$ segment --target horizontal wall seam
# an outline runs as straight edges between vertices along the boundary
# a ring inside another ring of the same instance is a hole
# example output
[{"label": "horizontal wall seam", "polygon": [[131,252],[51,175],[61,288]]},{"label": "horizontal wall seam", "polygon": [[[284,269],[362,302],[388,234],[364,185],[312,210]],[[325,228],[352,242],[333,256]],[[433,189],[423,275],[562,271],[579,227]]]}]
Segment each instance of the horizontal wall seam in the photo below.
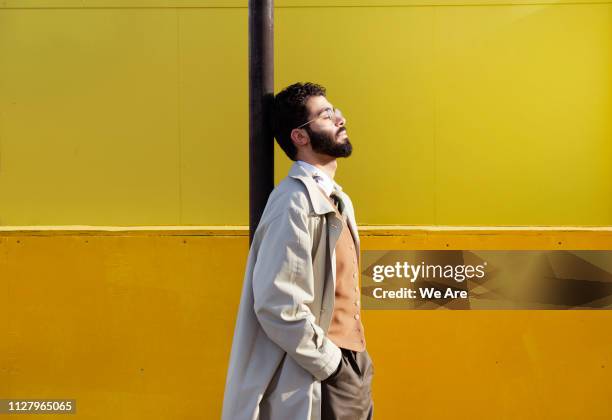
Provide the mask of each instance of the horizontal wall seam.
[{"label": "horizontal wall seam", "polygon": [[[0,230],[0,237],[21,236],[152,236],[204,236],[227,237],[248,236],[248,226],[138,226],[128,227],[106,226],[2,226]],[[379,225],[363,225],[358,228],[361,236],[395,236],[418,235],[459,235],[482,236],[516,235],[533,236],[564,234],[585,234],[589,233],[612,237],[612,226],[467,226],[423,226],[407,225],[403,226]]]}]

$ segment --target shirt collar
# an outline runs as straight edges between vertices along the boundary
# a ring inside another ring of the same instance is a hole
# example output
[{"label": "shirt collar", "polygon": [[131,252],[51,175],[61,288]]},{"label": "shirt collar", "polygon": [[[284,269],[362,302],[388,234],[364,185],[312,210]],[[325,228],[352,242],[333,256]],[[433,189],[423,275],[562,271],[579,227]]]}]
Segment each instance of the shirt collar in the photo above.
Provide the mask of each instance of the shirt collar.
[{"label": "shirt collar", "polygon": [[334,182],[328,174],[316,167],[304,161],[299,160],[295,162],[309,173],[310,173],[315,181],[323,190],[329,197],[336,188],[337,184]]}]

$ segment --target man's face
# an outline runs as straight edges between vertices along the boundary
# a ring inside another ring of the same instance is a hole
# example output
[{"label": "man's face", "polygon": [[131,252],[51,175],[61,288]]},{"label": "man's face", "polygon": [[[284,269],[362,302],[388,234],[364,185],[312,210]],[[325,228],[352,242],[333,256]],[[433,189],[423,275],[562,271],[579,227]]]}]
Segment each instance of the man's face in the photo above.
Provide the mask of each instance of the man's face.
[{"label": "man's face", "polygon": [[347,157],[351,155],[352,151],[352,145],[349,140],[345,127],[346,119],[335,114],[336,121],[331,120],[325,111],[330,109],[333,111],[335,107],[323,96],[313,96],[308,99],[306,106],[309,112],[309,120],[316,119],[304,127],[309,136],[312,149],[318,153],[334,157]]}]

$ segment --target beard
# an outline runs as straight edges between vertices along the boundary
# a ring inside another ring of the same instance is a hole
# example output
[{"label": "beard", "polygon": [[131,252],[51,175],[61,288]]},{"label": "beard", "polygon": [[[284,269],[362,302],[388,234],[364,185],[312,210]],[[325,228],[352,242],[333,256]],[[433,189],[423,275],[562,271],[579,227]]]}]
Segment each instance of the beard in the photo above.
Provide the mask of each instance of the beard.
[{"label": "beard", "polygon": [[[333,157],[349,157],[352,152],[352,145],[349,140],[348,135],[344,142],[337,142],[333,135],[328,135],[324,133],[319,133],[311,130],[309,126],[306,126],[305,129],[309,135],[311,144],[313,151]],[[347,130],[343,128],[334,135],[337,137],[343,132]]]}]

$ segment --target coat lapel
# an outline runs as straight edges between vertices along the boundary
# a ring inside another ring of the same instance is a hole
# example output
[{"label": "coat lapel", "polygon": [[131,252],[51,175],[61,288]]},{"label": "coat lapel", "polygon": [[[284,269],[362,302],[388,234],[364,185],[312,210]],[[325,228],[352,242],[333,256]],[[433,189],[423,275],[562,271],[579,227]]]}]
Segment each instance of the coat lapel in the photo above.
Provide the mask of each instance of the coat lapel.
[{"label": "coat lapel", "polygon": [[[329,199],[323,194],[325,194],[317,184],[312,175],[301,166],[294,162],[290,170],[288,175],[293,178],[301,180],[307,188],[314,211],[320,215],[331,213],[335,214],[335,210]],[[360,254],[360,241],[356,222],[354,216],[354,210],[351,202],[347,195],[342,191],[342,187],[334,181],[334,191],[343,201],[346,205],[351,203],[346,212],[347,216],[347,223],[355,242],[358,256]],[[339,236],[338,234],[332,242],[335,243]]]}]

